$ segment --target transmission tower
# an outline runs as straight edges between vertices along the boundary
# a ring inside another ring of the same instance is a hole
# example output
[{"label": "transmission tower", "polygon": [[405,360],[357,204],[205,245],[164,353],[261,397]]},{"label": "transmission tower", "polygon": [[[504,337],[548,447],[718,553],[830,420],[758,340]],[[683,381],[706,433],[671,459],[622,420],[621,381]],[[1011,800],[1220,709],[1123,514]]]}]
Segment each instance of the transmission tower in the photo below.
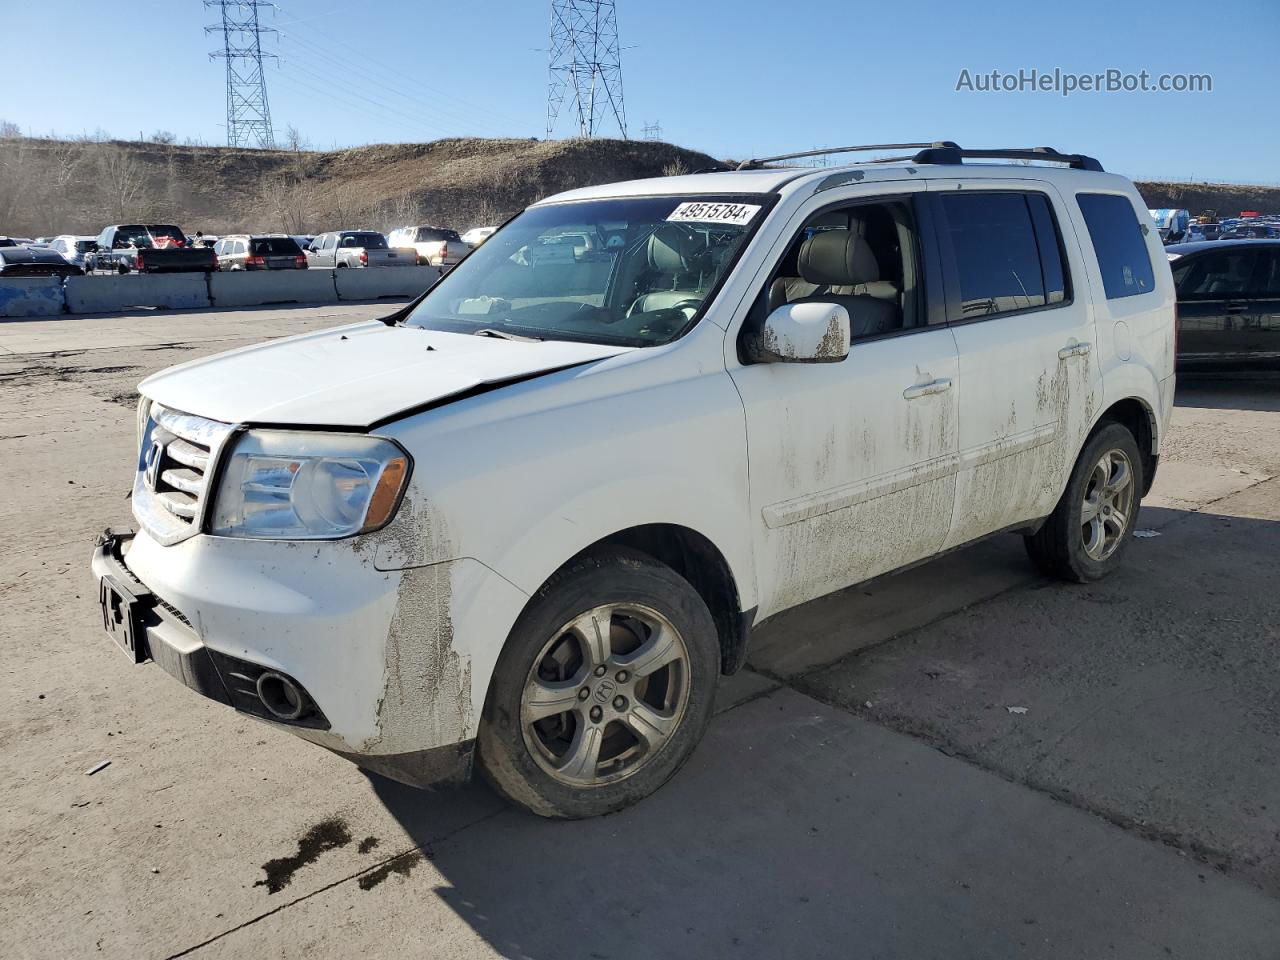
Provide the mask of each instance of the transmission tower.
[{"label": "transmission tower", "polygon": [[222,33],[224,49],[209,53],[210,59],[223,59],[226,63],[226,108],[227,142],[229,146],[244,147],[274,148],[275,144],[263,68],[263,59],[276,59],[275,54],[263,54],[261,47],[261,34],[277,32],[273,28],[259,26],[259,8],[274,6],[265,0],[204,0],[204,7],[220,9],[221,22],[204,27],[207,34]]},{"label": "transmission tower", "polygon": [[649,141],[662,141],[662,129],[660,123],[656,122],[650,123],[646,123],[642,128],[642,138]]},{"label": "transmission tower", "polygon": [[547,115],[547,137],[551,137],[565,100],[569,99],[576,119],[578,136],[589,138],[596,136],[611,114],[624,140],[627,135],[621,71],[620,50],[614,0],[552,0]]}]

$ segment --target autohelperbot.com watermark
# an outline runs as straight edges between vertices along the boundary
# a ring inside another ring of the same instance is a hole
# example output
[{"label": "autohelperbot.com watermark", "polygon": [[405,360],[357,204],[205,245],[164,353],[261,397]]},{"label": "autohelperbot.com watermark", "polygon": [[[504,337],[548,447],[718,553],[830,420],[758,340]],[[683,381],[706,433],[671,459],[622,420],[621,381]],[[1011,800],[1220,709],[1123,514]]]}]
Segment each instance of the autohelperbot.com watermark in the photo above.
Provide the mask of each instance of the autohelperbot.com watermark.
[{"label": "autohelperbot.com watermark", "polygon": [[1021,68],[1015,71],[978,71],[962,68],[955,84],[955,92],[996,93],[1051,93],[1066,97],[1078,93],[1121,93],[1144,92],[1169,93],[1212,93],[1214,77],[1206,73],[1154,73],[1145,69],[1135,72],[1112,68],[1097,72],[1083,73],[1055,69]]}]

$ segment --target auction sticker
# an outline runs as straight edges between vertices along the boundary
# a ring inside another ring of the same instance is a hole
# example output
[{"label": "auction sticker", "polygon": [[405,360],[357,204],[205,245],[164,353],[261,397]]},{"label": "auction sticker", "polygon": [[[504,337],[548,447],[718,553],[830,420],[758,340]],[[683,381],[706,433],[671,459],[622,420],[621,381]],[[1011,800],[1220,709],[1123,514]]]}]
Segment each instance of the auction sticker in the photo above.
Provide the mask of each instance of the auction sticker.
[{"label": "auction sticker", "polygon": [[759,205],[737,203],[697,201],[682,203],[667,217],[667,222],[691,222],[724,224],[745,226],[761,208]]}]

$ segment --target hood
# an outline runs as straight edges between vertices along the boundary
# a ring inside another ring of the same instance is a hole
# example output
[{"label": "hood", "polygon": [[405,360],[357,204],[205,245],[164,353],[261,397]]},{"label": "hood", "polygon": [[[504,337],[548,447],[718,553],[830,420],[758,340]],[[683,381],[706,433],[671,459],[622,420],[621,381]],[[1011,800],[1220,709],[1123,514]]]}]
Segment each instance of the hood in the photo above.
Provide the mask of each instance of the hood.
[{"label": "hood", "polygon": [[230,423],[337,426],[363,428],[414,408],[477,389],[620,354],[634,348],[562,341],[524,342],[398,326],[393,328],[375,321],[265,343],[182,364],[145,379],[138,387],[143,394],[173,409]]}]

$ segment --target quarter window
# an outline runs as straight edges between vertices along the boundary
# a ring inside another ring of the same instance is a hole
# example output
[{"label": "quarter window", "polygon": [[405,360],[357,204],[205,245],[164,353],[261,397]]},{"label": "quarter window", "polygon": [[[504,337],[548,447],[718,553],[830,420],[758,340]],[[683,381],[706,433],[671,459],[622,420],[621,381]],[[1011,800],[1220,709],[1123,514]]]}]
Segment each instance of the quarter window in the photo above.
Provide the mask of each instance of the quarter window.
[{"label": "quarter window", "polygon": [[1148,293],[1155,289],[1154,272],[1144,236],[1133,206],[1127,197],[1113,194],[1079,193],[1077,197],[1098,263],[1107,299],[1116,299]]},{"label": "quarter window", "polygon": [[[1032,215],[1026,195],[1016,193],[976,192],[944,194],[940,199],[944,220],[943,233],[952,255],[960,297],[959,316],[951,319],[967,319],[1046,306],[1045,281]],[[1058,259],[1055,286],[1062,287],[1062,265]]]}]

